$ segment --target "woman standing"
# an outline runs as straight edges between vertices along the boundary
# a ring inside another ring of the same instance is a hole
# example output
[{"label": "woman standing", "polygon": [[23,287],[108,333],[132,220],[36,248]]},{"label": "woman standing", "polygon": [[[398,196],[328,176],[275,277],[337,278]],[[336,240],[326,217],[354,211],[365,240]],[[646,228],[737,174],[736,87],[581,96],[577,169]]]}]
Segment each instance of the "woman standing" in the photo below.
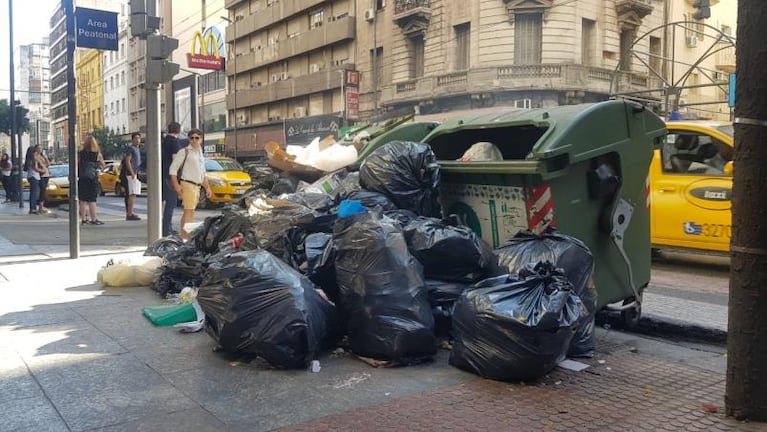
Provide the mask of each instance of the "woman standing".
[{"label": "woman standing", "polygon": [[50,213],[50,210],[44,207],[46,196],[48,183],[51,176],[50,169],[49,171],[50,162],[46,156],[42,152],[40,145],[36,145],[35,149],[38,156],[38,165],[40,168],[40,174],[41,178],[39,187],[40,189],[37,205],[38,205],[37,210],[39,214]]},{"label": "woman standing", "polygon": [[13,195],[12,190],[11,180],[12,170],[12,164],[9,158],[7,153],[3,153],[0,159],[0,174],[2,177],[2,185],[4,189],[5,193],[5,199],[4,203],[10,202]]},{"label": "woman standing", "polygon": [[39,159],[39,147],[35,147],[28,150],[25,160],[25,168],[27,172],[27,178],[30,186],[29,199],[29,214],[38,214],[37,207],[37,202],[39,197],[41,174],[40,176],[41,167]]},{"label": "woman standing", "polygon": [[[84,142],[82,150],[78,152],[79,174],[78,182],[79,198],[79,213],[82,224],[102,225],[105,224],[96,217],[96,200],[98,193],[98,174],[99,170],[104,168],[105,164],[97,140],[92,136],[88,136]],[[87,218],[86,207],[88,208],[90,216],[90,222]]]}]

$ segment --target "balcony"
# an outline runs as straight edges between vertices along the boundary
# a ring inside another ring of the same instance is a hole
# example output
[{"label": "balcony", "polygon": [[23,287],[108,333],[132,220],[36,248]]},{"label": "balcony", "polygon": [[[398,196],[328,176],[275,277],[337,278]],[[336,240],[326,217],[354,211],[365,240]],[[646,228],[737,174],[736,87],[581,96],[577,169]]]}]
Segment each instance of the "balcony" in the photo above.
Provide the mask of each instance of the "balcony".
[{"label": "balcony", "polygon": [[617,0],[615,6],[618,17],[618,21],[619,27],[623,30],[637,30],[641,25],[643,19],[653,11],[653,7],[650,0]]},{"label": "balcony", "polygon": [[431,11],[430,0],[395,0],[394,5],[394,15],[393,20],[402,30],[404,35],[410,35],[424,32],[428,26],[432,13]]},{"label": "balcony", "polygon": [[233,59],[228,60],[226,64],[232,64],[232,68],[226,70],[227,75],[233,75],[236,68],[236,73],[242,73],[274,63],[314,50],[343,41],[354,39],[355,35],[355,17],[348,16],[284,40],[280,40],[273,44],[254,48],[251,52],[240,55]]},{"label": "balcony", "polygon": [[[244,17],[236,23],[236,36],[239,38],[261,30],[285,19],[302,12],[306,12],[308,17],[308,9],[325,2],[325,0],[281,0],[267,7],[263,8],[257,12]],[[226,42],[233,42],[235,35],[235,31],[234,24],[230,24],[225,31]],[[230,8],[229,3],[235,4],[240,2],[238,1],[227,0],[227,8]]]},{"label": "balcony", "polygon": [[716,69],[722,71],[726,73],[730,73],[735,72],[736,66],[735,46],[728,43],[729,46],[718,46],[715,48],[720,50],[715,53],[715,65]]},{"label": "balcony", "polygon": [[[290,78],[273,82],[266,82],[249,89],[238,89],[236,100],[236,108],[239,109],[262,104],[316,93],[341,87],[341,75],[339,71],[346,69],[355,69],[355,65],[347,63],[340,66],[327,69],[322,71]],[[235,106],[235,98],[234,94],[228,94],[226,100],[228,110]]]},{"label": "balcony", "polygon": [[[577,90],[605,94],[609,94],[615,74],[614,70],[570,64],[539,64],[535,65],[516,65],[476,68],[465,71],[426,76],[399,82],[382,89],[382,103],[398,103],[484,92],[515,90],[527,91],[544,90],[560,91]],[[616,81],[617,87],[624,91],[646,90],[660,85],[645,74],[621,72]]]}]

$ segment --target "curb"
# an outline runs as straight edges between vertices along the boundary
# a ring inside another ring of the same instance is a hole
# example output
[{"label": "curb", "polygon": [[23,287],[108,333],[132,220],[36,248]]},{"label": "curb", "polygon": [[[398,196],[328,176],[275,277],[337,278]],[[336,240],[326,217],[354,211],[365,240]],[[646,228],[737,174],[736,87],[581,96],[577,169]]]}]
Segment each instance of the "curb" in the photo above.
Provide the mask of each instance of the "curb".
[{"label": "curb", "polygon": [[596,315],[596,325],[608,328],[614,328],[622,330],[646,335],[691,342],[701,342],[722,345],[726,344],[727,338],[727,331],[715,328],[708,327],[695,323],[682,321],[649,313],[643,313],[638,324],[635,328],[628,328],[621,318],[619,313],[602,311]]}]

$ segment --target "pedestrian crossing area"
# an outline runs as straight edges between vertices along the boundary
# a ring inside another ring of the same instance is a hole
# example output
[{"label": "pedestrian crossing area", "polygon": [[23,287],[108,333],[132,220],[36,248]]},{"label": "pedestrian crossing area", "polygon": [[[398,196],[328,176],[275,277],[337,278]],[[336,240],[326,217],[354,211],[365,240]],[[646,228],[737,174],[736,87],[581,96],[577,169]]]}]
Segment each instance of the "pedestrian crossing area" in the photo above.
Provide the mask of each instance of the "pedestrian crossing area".
[{"label": "pedestrian crossing area", "polygon": [[[115,197],[100,198],[97,202],[97,217],[103,221],[110,221],[125,220],[125,206],[123,198]],[[134,205],[134,213],[139,216],[142,220],[146,220],[148,214],[146,199],[139,197]],[[215,209],[211,210],[205,210],[197,210],[195,213],[195,220],[202,219],[209,216],[215,215],[221,212]],[[180,218],[182,210],[179,206],[174,213],[174,219]]]}]

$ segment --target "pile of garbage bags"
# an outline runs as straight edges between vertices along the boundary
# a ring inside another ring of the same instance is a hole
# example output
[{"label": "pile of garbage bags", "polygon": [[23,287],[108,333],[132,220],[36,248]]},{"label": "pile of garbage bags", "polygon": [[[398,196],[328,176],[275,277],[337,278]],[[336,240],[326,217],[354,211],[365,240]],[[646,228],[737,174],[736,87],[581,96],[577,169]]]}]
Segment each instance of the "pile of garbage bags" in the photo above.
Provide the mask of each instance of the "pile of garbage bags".
[{"label": "pile of garbage bags", "polygon": [[431,358],[436,352],[440,336],[454,339],[450,363],[488,378],[508,380],[534,379],[544,374],[569,352],[583,356],[593,353],[593,316],[597,298],[592,286],[593,257],[583,243],[552,230],[540,235],[522,233],[497,250],[492,250],[476,233],[453,216],[443,215],[439,202],[440,170],[430,146],[421,143],[392,142],[372,152],[354,173],[341,168],[310,182],[290,174],[276,178],[271,191],[256,187],[246,193],[239,207],[206,219],[186,243],[174,238],[159,239],[146,253],[164,259],[152,288],[165,298],[188,287],[199,288],[197,301],[205,316],[205,330],[223,351],[256,355],[278,368],[306,368],[323,350],[342,344],[359,357],[398,364],[409,364]]}]

